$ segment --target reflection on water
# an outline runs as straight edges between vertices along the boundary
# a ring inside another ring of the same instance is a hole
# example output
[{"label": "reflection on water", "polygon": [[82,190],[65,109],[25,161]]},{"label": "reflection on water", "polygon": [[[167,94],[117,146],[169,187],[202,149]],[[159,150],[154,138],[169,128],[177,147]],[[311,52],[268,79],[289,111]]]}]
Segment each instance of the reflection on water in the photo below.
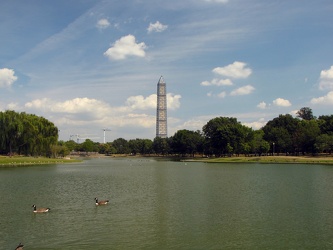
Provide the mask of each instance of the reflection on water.
[{"label": "reflection on water", "polygon": [[[0,168],[0,193],[1,197],[0,218],[0,249],[14,249],[20,241],[29,249],[307,249],[326,249],[333,248],[333,196],[331,191],[333,186],[333,167],[318,165],[223,164],[187,163],[138,158],[103,159],[88,160],[79,164],[12,168]],[[44,214],[32,214],[32,204],[42,207],[51,207],[51,212]],[[107,206],[96,207],[94,197],[111,200]]]}]

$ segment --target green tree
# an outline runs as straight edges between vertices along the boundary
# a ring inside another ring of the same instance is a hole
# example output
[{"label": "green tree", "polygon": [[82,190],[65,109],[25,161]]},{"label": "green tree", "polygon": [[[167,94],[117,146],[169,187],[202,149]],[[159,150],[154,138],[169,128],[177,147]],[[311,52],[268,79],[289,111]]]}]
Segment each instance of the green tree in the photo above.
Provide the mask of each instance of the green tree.
[{"label": "green tree", "polygon": [[168,138],[155,137],[153,141],[153,149],[156,154],[161,155],[166,155],[168,154],[170,149],[169,142]]},{"label": "green tree", "polygon": [[149,139],[142,139],[140,145],[141,145],[140,149],[140,153],[146,155],[148,155],[152,153],[153,151],[153,141]]},{"label": "green tree", "polygon": [[298,117],[304,120],[311,120],[316,118],[313,115],[312,109],[308,107],[304,107],[302,108],[298,111],[297,112],[297,117]]},{"label": "green tree", "polygon": [[[205,152],[209,154],[213,154],[216,156],[220,156],[226,154],[231,154],[233,153],[240,154],[244,146],[244,143],[248,142],[252,136],[252,129],[245,126],[238,122],[236,118],[220,117],[212,119],[203,127],[203,131],[205,139]],[[229,151],[232,150],[232,152]]]},{"label": "green tree", "polygon": [[202,152],[202,147],[204,138],[203,137],[200,132],[201,131],[192,131],[184,129],[176,132],[170,139],[170,144],[173,153],[180,154],[184,156],[186,155],[190,155],[194,156],[195,153]]},{"label": "green tree", "polygon": [[295,152],[295,143],[294,139],[295,139],[294,135],[296,131],[298,125],[299,119],[293,118],[291,115],[287,114],[285,115],[280,115],[272,120],[268,121],[266,125],[261,129],[264,131],[264,135],[263,139],[267,141],[271,145],[275,144],[275,152],[280,153],[284,153],[289,154],[287,153]]},{"label": "green tree", "polygon": [[318,123],[322,134],[333,134],[333,115],[323,115],[318,117]]},{"label": "green tree", "polygon": [[128,141],[128,143],[131,153],[132,154],[136,155],[136,154],[140,153],[141,144],[141,140],[137,138],[138,139],[132,139]]},{"label": "green tree", "polygon": [[58,136],[58,128],[53,123],[42,117],[39,117],[35,115],[17,112],[8,110],[4,112],[0,112],[0,151],[3,153],[10,154],[14,153],[29,155],[38,155],[51,156],[51,146],[57,144]]},{"label": "green tree", "polygon": [[70,140],[65,142],[65,146],[70,150],[68,151],[77,151],[78,149],[78,145],[74,140]]},{"label": "green tree", "polygon": [[153,143],[151,140],[147,139],[140,139],[138,138],[134,140],[129,140],[129,146],[131,153],[135,155],[135,154],[139,154],[143,155],[147,154],[151,154],[153,150],[153,146],[152,148]]},{"label": "green tree", "polygon": [[98,151],[95,146],[95,144],[92,140],[88,139],[86,139],[82,144],[81,146],[83,151],[86,152],[96,152]]},{"label": "green tree", "polygon": [[314,146],[317,152],[322,153],[326,153],[331,154],[333,149],[333,135],[331,134],[321,134],[316,138],[316,142],[315,142]]},{"label": "green tree", "polygon": [[65,156],[69,155],[70,152],[68,148],[64,145],[52,145],[51,148],[51,153],[53,158],[61,157],[65,157]]},{"label": "green tree", "polygon": [[253,135],[253,139],[251,141],[251,151],[254,153],[259,155],[260,156],[269,152],[270,148],[270,147],[269,143],[265,140],[263,139],[264,135],[264,131],[261,129],[259,130],[254,131]]},{"label": "green tree", "polygon": [[112,146],[115,148],[116,152],[114,153],[119,154],[128,154],[130,153],[130,149],[129,146],[128,141],[123,138],[119,138],[115,140],[114,140],[112,144]]},{"label": "green tree", "polygon": [[294,134],[294,142],[296,150],[296,153],[301,152],[304,154],[307,153],[313,153],[313,155],[316,151],[315,145],[317,137],[320,135],[320,129],[317,121],[315,120],[303,120],[298,123],[298,124],[297,128]]}]

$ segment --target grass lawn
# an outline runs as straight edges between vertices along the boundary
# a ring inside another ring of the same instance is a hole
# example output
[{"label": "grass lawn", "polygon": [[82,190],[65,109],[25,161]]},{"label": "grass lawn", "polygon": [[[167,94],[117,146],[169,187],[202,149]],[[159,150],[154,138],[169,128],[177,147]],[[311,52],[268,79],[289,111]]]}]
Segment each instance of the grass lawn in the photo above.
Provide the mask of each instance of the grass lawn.
[{"label": "grass lawn", "polygon": [[14,156],[15,157],[2,156],[0,156],[0,167],[20,166],[35,165],[47,164],[66,163],[80,162],[80,160],[74,159],[60,158],[56,158],[36,157]]},{"label": "grass lawn", "polygon": [[210,163],[296,163],[319,164],[333,164],[333,156],[317,156],[313,157],[307,156],[264,156],[258,157],[260,156],[244,157],[245,156],[238,157],[234,156],[232,157],[210,158],[197,158],[192,160],[194,161],[198,161]]}]

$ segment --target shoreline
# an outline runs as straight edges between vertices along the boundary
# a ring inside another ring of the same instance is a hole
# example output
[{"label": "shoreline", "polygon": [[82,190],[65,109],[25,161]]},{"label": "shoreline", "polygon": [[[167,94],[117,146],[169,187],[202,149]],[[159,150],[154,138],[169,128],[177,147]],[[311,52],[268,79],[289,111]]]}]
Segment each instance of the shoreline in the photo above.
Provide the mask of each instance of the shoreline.
[{"label": "shoreline", "polygon": [[31,166],[35,165],[56,164],[62,164],[82,162],[83,158],[130,158],[137,157],[148,158],[155,157],[169,159],[176,159],[183,162],[194,162],[217,163],[245,163],[278,164],[290,164],[294,163],[309,164],[320,164],[333,165],[333,155],[321,156],[242,156],[222,157],[218,158],[190,157],[161,156],[156,156],[152,155],[148,156],[140,155],[133,156],[129,155],[116,155],[108,156],[101,154],[92,155],[83,157],[71,156],[63,158],[30,157],[22,156],[0,156],[0,167],[8,167]]},{"label": "shoreline", "polygon": [[0,167],[13,167],[26,166],[45,165],[45,164],[72,163],[81,162],[80,160],[73,158],[57,158],[37,157],[17,156],[0,156]]},{"label": "shoreline", "polygon": [[196,158],[184,160],[185,161],[199,162],[214,163],[259,163],[266,164],[264,163],[277,164],[289,164],[293,163],[312,164],[329,164],[333,165],[333,156],[246,156],[248,157],[242,156],[231,156],[233,157],[210,158]]}]

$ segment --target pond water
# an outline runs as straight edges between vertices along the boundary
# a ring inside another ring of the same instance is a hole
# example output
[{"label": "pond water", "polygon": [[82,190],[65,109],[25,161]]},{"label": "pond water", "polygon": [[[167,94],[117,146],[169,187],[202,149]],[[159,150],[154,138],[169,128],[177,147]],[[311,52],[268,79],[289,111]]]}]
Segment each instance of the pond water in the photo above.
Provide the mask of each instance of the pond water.
[{"label": "pond water", "polygon": [[[81,163],[73,164],[8,168],[0,168],[0,249],[14,249],[21,242],[25,245],[25,249],[92,249],[96,250],[101,249],[333,249],[333,166],[319,165],[287,164],[217,164],[165,161],[148,158],[102,158],[85,160]],[[44,214],[33,214],[32,204],[38,207],[51,207],[51,212]],[[94,197],[111,200],[107,206],[95,206]]]}]

